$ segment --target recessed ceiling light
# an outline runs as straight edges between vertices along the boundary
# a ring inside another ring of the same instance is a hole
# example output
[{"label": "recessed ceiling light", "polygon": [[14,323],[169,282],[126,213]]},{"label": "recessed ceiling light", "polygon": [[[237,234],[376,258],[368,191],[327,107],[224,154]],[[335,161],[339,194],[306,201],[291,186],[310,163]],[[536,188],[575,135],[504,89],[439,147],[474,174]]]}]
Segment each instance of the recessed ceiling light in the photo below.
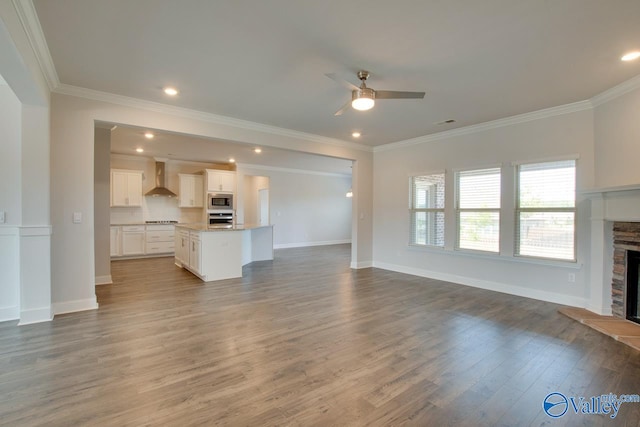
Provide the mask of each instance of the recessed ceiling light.
[{"label": "recessed ceiling light", "polygon": [[622,61],[631,61],[640,58],[640,51],[635,51],[626,54],[623,56],[621,58]]},{"label": "recessed ceiling light", "polygon": [[353,132],[352,135],[352,137],[357,138],[359,138],[361,135],[361,133],[356,131],[357,132]]},{"label": "recessed ceiling light", "polygon": [[258,154],[262,152],[262,149],[258,147],[254,149],[254,152]]},{"label": "recessed ceiling light", "polygon": [[170,96],[174,96],[178,94],[178,90],[172,87],[166,87],[162,90],[164,90],[164,93]]},{"label": "recessed ceiling light", "polygon": [[142,148],[136,148],[136,152],[140,153],[144,152],[144,149]]},{"label": "recessed ceiling light", "polygon": [[235,163],[235,159],[233,158],[229,158],[229,162],[231,163]]},{"label": "recessed ceiling light", "polygon": [[147,132],[143,135],[148,139],[152,139],[154,138],[154,134],[150,132]]}]

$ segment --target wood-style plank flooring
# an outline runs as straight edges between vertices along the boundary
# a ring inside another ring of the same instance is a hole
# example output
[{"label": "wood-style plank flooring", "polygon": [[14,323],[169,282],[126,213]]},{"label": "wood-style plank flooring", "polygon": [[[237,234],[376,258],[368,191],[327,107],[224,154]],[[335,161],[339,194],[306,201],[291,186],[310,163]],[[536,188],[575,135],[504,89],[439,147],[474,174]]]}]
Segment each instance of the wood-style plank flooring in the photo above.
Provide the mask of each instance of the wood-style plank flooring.
[{"label": "wood-style plank flooring", "polygon": [[601,415],[576,415],[571,411],[555,421],[542,411],[542,400],[553,390],[572,396],[640,393],[640,353],[558,313],[558,305],[376,269],[350,270],[348,245],[277,250],[275,260],[245,266],[245,278],[205,283],[173,265],[172,257],[112,262],[114,284],[97,287],[99,310],[56,316],[53,322],[19,327],[13,322],[0,323],[0,426],[191,426],[195,425],[262,426],[281,425],[304,426],[511,426],[574,425],[589,426],[640,425],[640,403],[624,403],[615,420]]}]

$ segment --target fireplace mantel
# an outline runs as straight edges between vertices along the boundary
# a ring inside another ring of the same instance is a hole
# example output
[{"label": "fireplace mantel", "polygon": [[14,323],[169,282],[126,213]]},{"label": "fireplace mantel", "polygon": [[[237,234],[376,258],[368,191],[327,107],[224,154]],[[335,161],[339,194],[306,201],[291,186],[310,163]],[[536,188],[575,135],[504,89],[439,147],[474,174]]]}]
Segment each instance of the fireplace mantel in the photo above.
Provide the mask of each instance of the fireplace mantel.
[{"label": "fireplace mantel", "polygon": [[589,305],[587,309],[602,315],[611,315],[611,286],[613,274],[613,222],[640,222],[640,184],[580,191],[580,194],[589,199],[591,206],[591,231],[590,280],[590,286]]}]

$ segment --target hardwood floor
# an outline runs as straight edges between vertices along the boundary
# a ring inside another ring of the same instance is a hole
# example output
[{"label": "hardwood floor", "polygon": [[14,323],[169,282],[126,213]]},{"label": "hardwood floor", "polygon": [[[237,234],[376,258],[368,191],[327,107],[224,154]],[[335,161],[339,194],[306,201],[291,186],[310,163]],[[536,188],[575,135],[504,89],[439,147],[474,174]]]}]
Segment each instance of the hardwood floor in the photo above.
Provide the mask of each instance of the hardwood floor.
[{"label": "hardwood floor", "polygon": [[570,410],[561,418],[553,420],[541,410],[544,397],[554,390],[573,397],[640,393],[640,353],[562,315],[553,304],[376,269],[350,270],[350,251],[347,245],[276,250],[276,260],[245,266],[245,278],[205,283],[173,265],[171,257],[112,262],[114,284],[97,287],[100,310],[57,316],[53,322],[19,327],[13,322],[0,323],[0,424],[15,426],[141,426],[146,425],[179,426],[206,425],[382,426],[397,425],[436,426],[509,426],[576,425],[587,426],[640,425],[640,403],[623,403],[615,420],[603,415],[577,415]]}]

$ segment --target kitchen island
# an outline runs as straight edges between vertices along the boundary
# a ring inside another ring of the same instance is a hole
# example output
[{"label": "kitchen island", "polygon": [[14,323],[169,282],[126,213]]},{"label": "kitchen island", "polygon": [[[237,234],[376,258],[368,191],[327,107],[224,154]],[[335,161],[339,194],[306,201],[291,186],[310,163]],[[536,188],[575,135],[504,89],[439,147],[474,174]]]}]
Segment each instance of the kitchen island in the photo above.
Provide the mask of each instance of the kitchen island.
[{"label": "kitchen island", "polygon": [[248,224],[223,227],[203,224],[182,224],[176,226],[175,241],[175,265],[188,270],[204,281],[211,281],[242,277],[242,266],[255,261],[273,260],[273,225],[252,225]]}]

